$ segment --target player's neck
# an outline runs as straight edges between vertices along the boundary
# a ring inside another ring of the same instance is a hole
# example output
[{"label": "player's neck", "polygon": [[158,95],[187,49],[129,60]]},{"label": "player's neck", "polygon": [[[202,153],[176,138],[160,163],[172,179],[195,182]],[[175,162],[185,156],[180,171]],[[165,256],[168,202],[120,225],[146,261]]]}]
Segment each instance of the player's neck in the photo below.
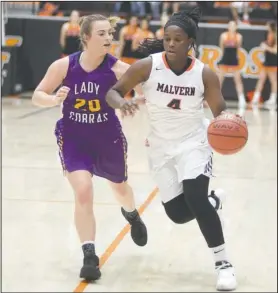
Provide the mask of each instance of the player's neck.
[{"label": "player's neck", "polygon": [[184,71],[189,67],[191,60],[190,61],[187,55],[187,58],[182,62],[179,60],[171,60],[171,61],[167,59],[167,54],[166,56],[166,60],[171,70],[175,72],[182,72]]},{"label": "player's neck", "polygon": [[92,71],[97,68],[99,67],[99,66],[103,61],[106,55],[94,55],[89,52],[86,50],[82,52],[80,56],[79,62],[82,67],[83,68],[87,71]]}]

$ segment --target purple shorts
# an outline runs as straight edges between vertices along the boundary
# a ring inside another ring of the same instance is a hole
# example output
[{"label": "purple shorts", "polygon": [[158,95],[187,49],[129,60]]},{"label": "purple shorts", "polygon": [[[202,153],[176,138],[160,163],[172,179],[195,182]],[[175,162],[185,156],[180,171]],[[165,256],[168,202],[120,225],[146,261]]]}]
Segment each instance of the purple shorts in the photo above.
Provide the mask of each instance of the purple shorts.
[{"label": "purple shorts", "polygon": [[127,142],[123,133],[121,132],[112,139],[105,139],[105,141],[98,138],[91,140],[78,138],[75,136],[63,134],[60,130],[56,128],[55,133],[57,139],[57,143],[59,147],[59,153],[62,166],[65,171],[71,172],[79,170],[84,170],[88,171],[93,175],[105,178],[115,183],[120,183],[127,180]]}]

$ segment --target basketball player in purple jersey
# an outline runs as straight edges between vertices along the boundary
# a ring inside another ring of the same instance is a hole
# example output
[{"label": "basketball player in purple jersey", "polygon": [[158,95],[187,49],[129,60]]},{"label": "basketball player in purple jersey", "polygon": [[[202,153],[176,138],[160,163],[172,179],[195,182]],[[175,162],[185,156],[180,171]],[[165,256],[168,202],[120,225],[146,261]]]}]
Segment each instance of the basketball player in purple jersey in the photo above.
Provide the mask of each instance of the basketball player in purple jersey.
[{"label": "basketball player in purple jersey", "polygon": [[[84,254],[83,266],[80,273],[80,277],[89,280],[97,280],[101,275],[99,268],[99,259],[96,255],[94,242],[96,226],[93,208],[93,196],[92,176],[94,175],[106,178],[109,182],[121,206],[122,214],[131,225],[131,235],[134,242],[141,247],[147,243],[147,230],[135,207],[133,192],[127,181],[127,143],[114,109],[106,103],[105,96],[107,92],[125,72],[130,66],[118,60],[108,53],[112,42],[114,28],[117,22],[116,18],[107,18],[101,15],[90,15],[82,18],[80,25],[80,36],[83,47],[83,51],[58,60],[51,64],[45,76],[36,89],[33,95],[33,104],[44,107],[51,107],[62,104],[62,118],[57,122],[55,131],[62,165],[75,194],[75,222]],[[59,85],[63,85],[55,95],[51,95]]]}]

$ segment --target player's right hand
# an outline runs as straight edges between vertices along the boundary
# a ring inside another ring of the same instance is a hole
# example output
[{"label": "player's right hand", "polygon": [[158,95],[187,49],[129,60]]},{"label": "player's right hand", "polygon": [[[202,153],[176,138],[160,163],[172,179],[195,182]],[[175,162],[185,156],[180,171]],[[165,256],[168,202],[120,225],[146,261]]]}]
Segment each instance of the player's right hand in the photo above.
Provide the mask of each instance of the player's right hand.
[{"label": "player's right hand", "polygon": [[70,88],[65,86],[63,86],[56,92],[56,96],[55,94],[54,99],[57,104],[58,105],[62,103],[67,97],[68,94],[70,90]]},{"label": "player's right hand", "polygon": [[127,100],[125,98],[120,108],[121,112],[123,116],[134,116],[134,115],[139,108],[138,104],[133,100]]},{"label": "player's right hand", "polygon": [[228,115],[235,118],[236,119],[240,119],[240,121],[246,124],[247,124],[244,118],[240,115],[235,113],[224,111],[222,111],[220,115],[217,117],[221,117],[221,120],[223,115]]}]

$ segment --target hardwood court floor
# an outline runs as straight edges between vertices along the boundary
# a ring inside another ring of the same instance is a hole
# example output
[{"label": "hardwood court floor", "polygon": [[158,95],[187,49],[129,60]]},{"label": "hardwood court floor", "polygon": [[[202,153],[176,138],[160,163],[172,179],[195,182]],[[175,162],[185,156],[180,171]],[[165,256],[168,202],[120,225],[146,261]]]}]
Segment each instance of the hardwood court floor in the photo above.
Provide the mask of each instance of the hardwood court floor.
[{"label": "hardwood court floor", "polygon": [[[148,227],[149,235],[148,245],[143,248],[135,246],[126,230],[120,232],[126,224],[106,181],[98,178],[94,180],[97,227],[96,249],[102,261],[102,279],[94,284],[81,284],[78,276],[81,263],[81,249],[74,226],[73,215],[73,194],[66,180],[62,174],[58,158],[56,142],[53,134],[55,122],[59,117],[59,109],[39,109],[32,106],[29,100],[2,99],[2,106],[2,246],[2,286],[4,292],[74,292],[107,292],[111,291],[124,292],[162,291],[173,292],[215,292],[215,279],[212,257],[195,221],[179,226],[172,224],[165,215],[159,199],[159,193],[151,193],[156,187],[149,174],[144,139],[147,128],[146,118],[144,111],[133,119],[127,119],[122,122],[129,142],[129,180],[134,190],[138,207],[149,198],[149,205],[144,207],[143,218]],[[229,156],[215,155],[214,170],[217,177],[212,180],[211,187],[221,187],[227,191],[228,197],[224,205],[225,233],[228,253],[236,269],[240,292],[277,292],[277,111],[248,111],[244,114],[249,126],[250,135],[247,147],[237,155]]]}]

